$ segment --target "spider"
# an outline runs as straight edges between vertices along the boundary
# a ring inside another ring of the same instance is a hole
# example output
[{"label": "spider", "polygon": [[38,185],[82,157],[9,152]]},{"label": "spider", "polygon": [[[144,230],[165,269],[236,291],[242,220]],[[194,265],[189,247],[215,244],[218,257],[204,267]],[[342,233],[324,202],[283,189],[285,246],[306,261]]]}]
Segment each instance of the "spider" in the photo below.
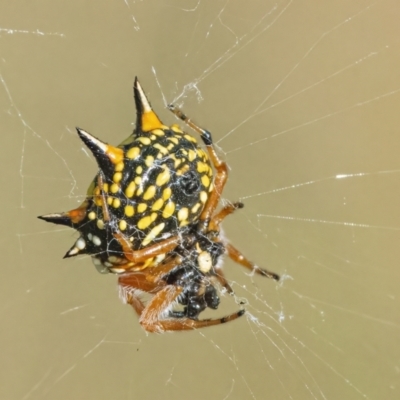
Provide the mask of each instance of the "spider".
[{"label": "spider", "polygon": [[[222,221],[236,210],[243,207],[242,203],[229,204],[216,211],[228,176],[227,166],[216,153],[210,132],[196,125],[177,107],[169,104],[168,109],[200,135],[207,151],[199,146],[195,138],[181,130],[177,123],[169,127],[163,124],[153,110],[137,78],[135,78],[134,93],[137,115],[136,127],[131,135],[116,148],[101,141],[84,130],[77,127],[78,136],[91,151],[100,169],[88,189],[86,199],[79,207],[70,211],[39,216],[41,220],[74,228],[81,234],[64,258],[85,254],[91,255],[94,265],[100,273],[117,273],[121,297],[138,313],[140,323],[146,331],[157,332],[187,330],[216,325],[234,320],[243,315],[243,309],[219,319],[199,319],[200,313],[207,308],[217,309],[220,301],[217,289],[220,284],[228,293],[234,294],[221,269],[222,259],[225,253],[235,262],[256,273],[278,281],[280,276],[254,265],[222,236],[220,226]],[[145,304],[138,295],[144,292],[151,294],[151,299]]]}]

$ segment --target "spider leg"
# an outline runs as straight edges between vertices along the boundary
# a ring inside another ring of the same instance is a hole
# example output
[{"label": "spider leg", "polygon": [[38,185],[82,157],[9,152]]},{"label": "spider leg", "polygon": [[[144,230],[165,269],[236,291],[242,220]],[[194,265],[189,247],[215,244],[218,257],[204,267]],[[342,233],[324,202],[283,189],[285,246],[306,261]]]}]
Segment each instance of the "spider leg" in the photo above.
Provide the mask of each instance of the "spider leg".
[{"label": "spider leg", "polygon": [[216,268],[216,273],[215,277],[217,280],[221,285],[223,287],[227,290],[228,294],[233,295],[234,293],[233,289],[232,288],[226,279],[224,274],[222,268]]},{"label": "spider leg", "polygon": [[141,271],[128,271],[118,276],[118,283],[120,287],[128,289],[131,288],[140,290],[149,293],[155,293],[165,287],[166,283],[161,278],[182,262],[182,258],[178,256],[165,263],[153,267],[149,267]]},{"label": "spider leg", "polygon": [[165,282],[159,281],[156,282],[149,280],[149,277],[147,273],[141,271],[139,272],[129,272],[121,275],[118,279],[118,283],[120,290],[120,296],[127,304],[131,305],[138,315],[140,317],[142,313],[145,308],[144,304],[139,297],[137,292],[140,291],[148,293],[156,293],[166,286]]},{"label": "spider leg", "polygon": [[166,286],[165,282],[161,280],[162,276],[171,271],[174,267],[182,262],[181,257],[176,257],[164,264],[156,267],[150,267],[145,270],[145,272],[141,271],[134,271],[121,274],[118,279],[118,284],[120,288],[121,296],[126,303],[131,305],[138,315],[140,317],[145,307],[143,303],[135,292],[139,290],[148,293],[156,293]]},{"label": "spider leg", "polygon": [[222,208],[212,219],[210,222],[209,229],[211,231],[219,231],[219,226],[221,223],[227,216],[231,214],[236,210],[244,207],[244,204],[240,202],[234,202],[236,203],[231,203]]},{"label": "spider leg", "polygon": [[245,311],[241,310],[220,319],[195,320],[187,318],[173,319],[161,319],[163,314],[168,308],[178,297],[182,292],[183,288],[171,285],[168,285],[158,292],[148,303],[141,313],[139,321],[143,328],[149,332],[179,331],[184,330],[189,330],[216,325],[234,320],[243,315]]},{"label": "spider leg", "polygon": [[135,292],[137,292],[134,290],[129,290],[131,291],[123,292],[124,300],[133,307],[139,317],[142,313],[145,308],[145,307],[144,303],[143,303]]},{"label": "spider leg", "polygon": [[[118,282],[127,303],[130,304],[139,316],[139,321],[146,331],[153,332],[187,330],[216,325],[234,320],[244,314],[244,309],[219,319],[201,320],[193,320],[188,318],[172,319],[161,319],[163,314],[182,292],[183,288],[172,285],[168,285],[160,279],[182,261],[180,257],[176,257],[161,266],[147,268],[145,271],[131,272],[124,273],[119,276]],[[146,307],[135,292],[135,289],[149,293],[155,294]]]},{"label": "spider leg", "polygon": [[123,250],[124,255],[126,259],[130,261],[135,263],[139,263],[147,260],[158,255],[165,254],[170,252],[176,248],[180,241],[179,236],[174,236],[155,244],[139,250],[132,250],[131,243],[128,238],[117,229],[113,234],[120,244]]},{"label": "spider leg", "polygon": [[[128,272],[121,274],[118,278],[118,285],[122,291],[128,293],[132,290],[134,291],[137,290],[148,293],[155,293],[162,289],[166,284],[163,282],[156,282],[149,280],[146,272],[140,271],[135,272]],[[130,304],[129,298],[127,295],[123,300]]]},{"label": "spider leg", "polygon": [[232,260],[248,269],[257,273],[261,275],[278,281],[280,278],[278,274],[271,272],[265,269],[259,267],[247,259],[242,253],[229,243],[225,243],[225,248],[229,256]]}]

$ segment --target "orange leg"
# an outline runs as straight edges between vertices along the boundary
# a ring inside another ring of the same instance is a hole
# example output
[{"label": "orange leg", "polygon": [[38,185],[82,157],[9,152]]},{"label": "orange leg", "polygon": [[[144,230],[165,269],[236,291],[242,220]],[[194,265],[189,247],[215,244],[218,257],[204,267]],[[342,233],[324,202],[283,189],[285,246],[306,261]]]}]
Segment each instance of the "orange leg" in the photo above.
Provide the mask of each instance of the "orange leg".
[{"label": "orange leg", "polygon": [[[172,285],[167,285],[160,279],[182,261],[179,257],[163,265],[149,268],[144,271],[133,272],[120,275],[119,280],[120,287],[124,290],[127,303],[131,305],[139,316],[139,321],[145,330],[152,332],[160,332],[169,331],[188,330],[211,326],[231,321],[239,317],[244,314],[244,309],[219,319],[201,320],[195,320],[187,318],[171,319],[163,319],[163,314],[182,292],[183,288]],[[149,302],[146,307],[135,292],[135,289],[154,294],[153,298]]]},{"label": "orange leg", "polygon": [[224,275],[222,268],[216,268],[216,278],[221,285],[222,286],[226,289],[229,294],[233,296],[234,292],[232,288],[229,284]]},{"label": "orange leg", "polygon": [[175,236],[164,240],[160,242],[140,250],[133,250],[131,247],[131,243],[126,236],[122,234],[118,229],[113,235],[118,241],[122,247],[124,254],[125,258],[132,262],[137,263],[145,261],[150,258],[162,254],[166,254],[170,252],[176,248],[180,241],[179,236]]},{"label": "orange leg", "polygon": [[140,316],[145,308],[145,306],[138,296],[136,295],[134,291],[130,291],[126,293],[124,293],[124,294],[126,302],[132,306],[138,315],[139,316]]},{"label": "orange leg", "polygon": [[230,258],[237,263],[256,273],[266,277],[271,278],[277,281],[281,278],[277,274],[261,268],[256,265],[247,259],[242,253],[229,243],[226,243],[225,246],[227,252]]},{"label": "orange leg", "polygon": [[219,231],[219,226],[224,219],[229,215],[233,213],[236,210],[244,207],[244,204],[240,202],[235,202],[237,203],[229,204],[226,206],[213,217],[209,225],[209,230],[212,231]]},{"label": "orange leg", "polygon": [[165,287],[166,283],[162,279],[162,277],[172,270],[175,266],[180,265],[182,261],[181,257],[176,257],[163,264],[161,264],[155,267],[149,267],[144,270],[140,271],[129,271],[120,275],[119,274],[118,283],[121,287],[138,289],[145,292],[150,293],[155,293]]},{"label": "orange leg", "polygon": [[151,332],[177,331],[184,330],[189,330],[212,326],[232,321],[243,315],[245,311],[242,310],[219,319],[195,320],[187,318],[171,319],[160,319],[163,313],[177,298],[183,289],[172,285],[168,285],[156,294],[142,311],[139,320],[140,323],[146,331]]},{"label": "orange leg", "polygon": [[217,172],[214,181],[214,187],[213,191],[209,195],[209,197],[202,212],[200,216],[200,220],[204,221],[205,229],[207,228],[212,216],[217,208],[225,185],[228,177],[228,169],[226,163],[222,162],[219,166],[215,166]]},{"label": "orange leg", "polygon": [[[202,226],[200,229],[204,231],[219,231],[219,226],[223,219],[230,214],[236,209],[242,207],[243,203],[237,203],[224,207],[216,216],[212,217],[219,203],[223,189],[226,183],[228,176],[228,169],[226,163],[221,160],[218,156],[213,145],[211,134],[210,132],[200,127],[192,121],[178,108],[170,104],[168,108],[179,118],[194,130],[199,133],[206,146],[208,152],[212,163],[216,171],[216,175],[214,181],[214,189],[211,193],[200,216],[200,221],[202,221]],[[226,249],[231,259],[245,267],[261,275],[277,280],[279,280],[279,275],[260,268],[247,259],[235,248],[231,244],[226,244]],[[233,292],[223,275],[219,272],[218,279],[223,286],[230,292]]]},{"label": "orange leg", "polygon": [[[126,292],[130,292],[131,288],[133,291],[137,289],[143,292],[150,293],[156,293],[164,287],[165,287],[166,283],[161,280],[153,281],[155,280],[150,279],[148,273],[141,271],[136,272],[129,272],[121,274],[118,278],[118,284],[121,288],[126,290]],[[131,304],[128,297],[125,299],[128,304]]]}]

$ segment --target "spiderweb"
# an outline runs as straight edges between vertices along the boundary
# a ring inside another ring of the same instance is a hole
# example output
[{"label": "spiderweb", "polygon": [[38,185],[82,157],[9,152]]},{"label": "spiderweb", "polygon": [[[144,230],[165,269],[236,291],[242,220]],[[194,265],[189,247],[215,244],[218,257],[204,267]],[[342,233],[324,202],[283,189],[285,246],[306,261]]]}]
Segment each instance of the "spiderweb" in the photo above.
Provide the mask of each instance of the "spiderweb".
[{"label": "spiderweb", "polygon": [[[193,399],[395,399],[399,398],[400,351],[398,341],[400,327],[397,270],[400,257],[399,169],[399,113],[400,93],[397,4],[392,1],[338,1],[322,5],[315,2],[277,1],[133,1],[83,4],[74,0],[66,3],[16,1],[0,7],[0,41],[2,48],[0,68],[1,149],[3,194],[2,233],[3,264],[1,286],[1,350],[4,366],[0,387],[1,399],[130,399],[134,398]],[[76,238],[74,231],[45,224],[34,217],[41,214],[72,209],[81,202],[97,167],[75,133],[76,125],[115,145],[131,132],[135,118],[131,87],[135,75],[139,76],[155,110],[166,124],[177,122],[164,107],[168,102],[177,102],[192,119],[212,132],[222,155],[230,167],[230,179],[223,198],[244,201],[246,207],[225,221],[225,233],[234,244],[259,265],[281,274],[280,284],[252,274],[227,260],[224,270],[236,293],[236,299],[224,295],[219,311],[204,313],[204,317],[222,316],[239,308],[238,301],[245,298],[247,314],[236,322],[192,332],[148,336],[140,327],[132,310],[118,299],[115,277],[97,274],[89,258],[60,259]]]}]

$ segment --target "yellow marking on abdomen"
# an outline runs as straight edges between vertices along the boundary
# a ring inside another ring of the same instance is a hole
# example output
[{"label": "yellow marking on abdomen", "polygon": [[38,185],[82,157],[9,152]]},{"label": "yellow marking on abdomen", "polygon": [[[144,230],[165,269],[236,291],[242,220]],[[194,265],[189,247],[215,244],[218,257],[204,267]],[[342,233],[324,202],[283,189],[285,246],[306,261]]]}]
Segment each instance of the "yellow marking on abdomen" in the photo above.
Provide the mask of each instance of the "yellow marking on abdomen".
[{"label": "yellow marking on abdomen", "polygon": [[151,142],[150,138],[146,137],[139,137],[137,140],[143,144],[145,145],[149,145]]},{"label": "yellow marking on abdomen", "polygon": [[163,130],[161,129],[153,129],[155,130],[150,131],[154,134],[158,136],[164,136],[165,134]]},{"label": "yellow marking on abdomen", "polygon": [[113,182],[118,183],[121,181],[122,177],[122,173],[120,172],[116,172],[113,176]]},{"label": "yellow marking on abdomen", "polygon": [[160,233],[164,228],[165,227],[165,223],[159,223],[161,224],[157,225],[153,228],[151,230],[145,238],[142,243],[143,246],[145,246],[153,241]]},{"label": "yellow marking on abdomen", "polygon": [[172,191],[170,187],[168,187],[164,189],[162,197],[163,197],[164,201],[168,200],[171,196]]},{"label": "yellow marking on abdomen", "polygon": [[152,186],[149,186],[143,195],[143,199],[145,200],[149,200],[153,198],[156,192],[156,188],[153,184]]},{"label": "yellow marking on abdomen", "polygon": [[146,203],[141,203],[137,206],[137,210],[139,213],[143,213],[147,208],[148,207]]},{"label": "yellow marking on abdomen", "polygon": [[138,223],[138,228],[142,230],[147,228],[157,217],[157,213],[153,213],[149,216],[143,217]]},{"label": "yellow marking on abdomen", "polygon": [[124,212],[127,217],[132,217],[134,214],[134,207],[131,205],[126,205],[124,209]]},{"label": "yellow marking on abdomen", "polygon": [[[174,124],[172,125],[171,125],[170,129],[175,132],[178,133],[182,134],[183,132],[180,128],[178,124]],[[171,137],[170,139],[172,139]]]},{"label": "yellow marking on abdomen", "polygon": [[115,193],[114,194],[118,192],[119,188],[119,185],[117,183],[113,183],[110,188],[111,193]]},{"label": "yellow marking on abdomen", "polygon": [[116,163],[115,170],[117,172],[121,172],[124,168],[124,164],[122,161],[120,162],[117,164]]},{"label": "yellow marking on abdomen", "polygon": [[147,156],[145,160],[145,164],[147,167],[151,167],[153,165],[154,161],[154,157],[150,155],[148,156]]},{"label": "yellow marking on abdomen", "polygon": [[207,193],[205,191],[201,191],[200,194],[200,200],[203,204],[204,203],[207,201],[208,197]]},{"label": "yellow marking on abdomen", "polygon": [[129,149],[126,154],[126,157],[130,159],[135,159],[140,153],[140,148],[138,147],[134,147],[130,149]]},{"label": "yellow marking on abdomen", "polygon": [[131,198],[133,195],[136,189],[136,186],[135,182],[131,181],[125,190],[125,195],[129,198]]},{"label": "yellow marking on abdomen", "polygon": [[159,187],[163,185],[169,181],[170,179],[170,173],[169,169],[165,166],[163,166],[164,170],[157,176],[156,181],[156,185]]},{"label": "yellow marking on abdomen", "polygon": [[192,213],[197,213],[198,210],[201,205],[201,203],[198,203],[194,205],[191,210]]},{"label": "yellow marking on abdomen", "polygon": [[172,202],[167,203],[167,204],[164,209],[162,215],[163,218],[169,218],[174,214],[175,208],[175,203],[171,201]]},{"label": "yellow marking on abdomen", "polygon": [[187,220],[189,213],[188,208],[184,207],[178,211],[178,220],[182,222],[183,221]]},{"label": "yellow marking on abdomen", "polygon": [[209,187],[210,183],[210,180],[208,176],[207,175],[203,175],[201,179],[202,183],[206,188]]},{"label": "yellow marking on abdomen", "polygon": [[156,200],[152,206],[152,210],[155,211],[157,211],[161,209],[164,203],[164,200],[161,198],[160,198]]},{"label": "yellow marking on abdomen", "polygon": [[115,208],[119,208],[121,204],[121,202],[119,198],[114,198],[113,201],[112,206]]},{"label": "yellow marking on abdomen", "polygon": [[168,154],[168,149],[160,144],[159,143],[155,143],[153,147],[157,149],[163,154],[165,155]]}]

